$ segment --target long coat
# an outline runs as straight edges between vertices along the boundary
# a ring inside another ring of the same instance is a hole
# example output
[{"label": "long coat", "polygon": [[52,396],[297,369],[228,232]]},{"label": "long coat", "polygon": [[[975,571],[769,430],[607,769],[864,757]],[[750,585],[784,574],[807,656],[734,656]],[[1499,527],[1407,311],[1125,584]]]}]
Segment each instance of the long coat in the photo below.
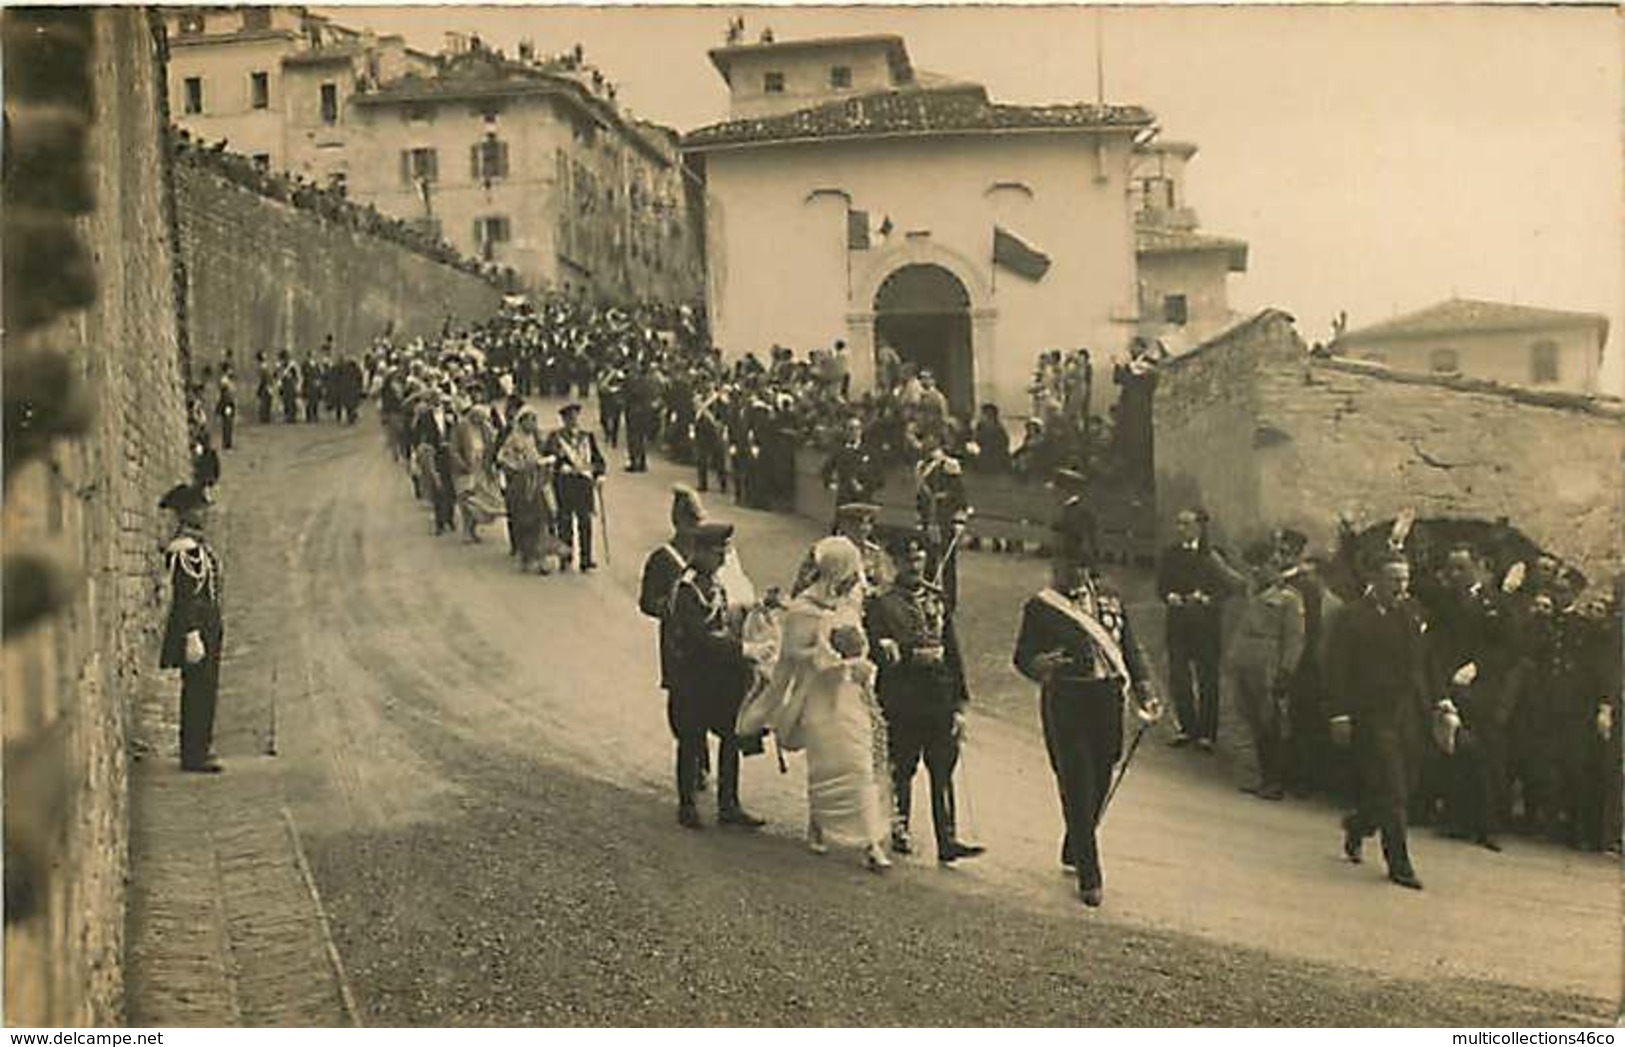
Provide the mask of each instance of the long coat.
[{"label": "long coat", "polygon": [[1416,608],[1407,601],[1384,612],[1369,595],[1343,609],[1335,621],[1328,652],[1326,681],[1331,715],[1352,717],[1355,753],[1363,807],[1403,811],[1416,780],[1426,742],[1428,695],[1423,626]]}]

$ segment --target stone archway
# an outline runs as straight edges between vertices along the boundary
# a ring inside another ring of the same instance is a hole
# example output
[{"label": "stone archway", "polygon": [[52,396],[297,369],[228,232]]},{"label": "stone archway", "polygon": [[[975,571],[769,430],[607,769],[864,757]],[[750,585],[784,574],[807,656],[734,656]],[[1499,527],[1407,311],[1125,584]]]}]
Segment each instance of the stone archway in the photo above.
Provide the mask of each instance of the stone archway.
[{"label": "stone archway", "polygon": [[901,266],[888,275],[877,290],[873,302],[876,352],[884,344],[895,350],[903,362],[933,374],[955,413],[968,414],[975,408],[975,366],[972,350],[969,294],[956,275],[936,264],[917,263]]}]

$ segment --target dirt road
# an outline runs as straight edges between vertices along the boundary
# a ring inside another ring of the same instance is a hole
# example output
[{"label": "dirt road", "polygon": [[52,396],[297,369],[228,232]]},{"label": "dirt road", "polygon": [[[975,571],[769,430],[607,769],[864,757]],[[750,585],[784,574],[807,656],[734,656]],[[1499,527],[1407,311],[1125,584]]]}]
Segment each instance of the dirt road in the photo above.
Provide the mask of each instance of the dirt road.
[{"label": "dirt road", "polygon": [[[250,760],[274,726],[281,775],[366,1021],[377,1024],[1517,1024],[1606,1020],[1621,981],[1618,872],[1600,857],[1515,842],[1499,857],[1427,836],[1412,844],[1426,893],[1392,889],[1375,859],[1359,869],[1340,861],[1335,811],[1313,804],[1264,805],[1238,794],[1222,771],[1150,745],[1105,825],[1107,908],[1081,909],[1056,863],[1059,814],[1028,688],[1005,666],[1020,592],[1041,579],[1038,563],[968,554],[962,585],[977,632],[965,638],[979,687],[967,764],[970,827],[991,853],[950,872],[918,857],[877,879],[848,855],[810,856],[801,845],[801,767],[781,776],[768,758],[747,760],[742,794],[771,824],[763,834],[677,829],[671,792],[671,746],[656,681],[653,627],[634,607],[642,555],[665,537],[672,468],[609,480],[613,554],[596,575],[518,576],[499,523],[477,547],[438,537],[373,425],[251,428],[229,458],[224,511],[238,540],[226,587],[234,705],[222,713],[223,756]],[[712,494],[712,513],[739,524],[744,564],[759,584],[785,581],[816,528],[803,520],[738,509]]]}]

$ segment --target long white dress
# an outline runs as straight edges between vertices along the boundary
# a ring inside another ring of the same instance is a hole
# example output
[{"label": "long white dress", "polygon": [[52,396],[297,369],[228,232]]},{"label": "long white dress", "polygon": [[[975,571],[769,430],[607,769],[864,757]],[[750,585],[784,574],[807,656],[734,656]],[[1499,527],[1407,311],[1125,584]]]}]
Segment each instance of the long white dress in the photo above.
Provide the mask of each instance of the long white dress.
[{"label": "long white dress", "polygon": [[874,667],[864,655],[845,659],[830,645],[832,631],[847,625],[862,635],[861,613],[855,603],[844,601],[830,609],[805,596],[792,603],[784,618],[780,661],[793,675],[799,716],[783,737],[788,747],[805,749],[810,817],[830,843],[862,847],[883,840],[888,830],[883,724],[873,690]]}]

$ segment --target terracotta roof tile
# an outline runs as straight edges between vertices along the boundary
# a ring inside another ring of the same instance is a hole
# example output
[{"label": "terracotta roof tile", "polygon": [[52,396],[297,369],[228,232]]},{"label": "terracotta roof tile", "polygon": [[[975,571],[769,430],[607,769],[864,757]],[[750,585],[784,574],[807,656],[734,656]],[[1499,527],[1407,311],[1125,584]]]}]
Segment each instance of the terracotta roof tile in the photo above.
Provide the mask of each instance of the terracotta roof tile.
[{"label": "terracotta roof tile", "polygon": [[1605,336],[1609,321],[1601,314],[1556,310],[1489,301],[1453,298],[1429,307],[1347,332],[1339,339],[1339,343],[1358,342],[1385,337],[1411,337],[1484,331],[1518,331],[1583,326],[1598,327]]}]

